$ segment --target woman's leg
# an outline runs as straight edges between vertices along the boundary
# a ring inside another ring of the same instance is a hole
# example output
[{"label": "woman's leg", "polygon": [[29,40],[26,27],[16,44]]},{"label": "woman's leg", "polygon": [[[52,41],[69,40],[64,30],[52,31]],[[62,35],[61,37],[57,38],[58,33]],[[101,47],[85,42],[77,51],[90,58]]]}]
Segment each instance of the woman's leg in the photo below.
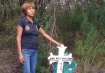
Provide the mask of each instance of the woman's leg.
[{"label": "woman's leg", "polygon": [[37,50],[34,50],[33,54],[31,55],[30,64],[31,70],[30,68],[31,72],[31,73],[35,73],[35,71],[37,60]]},{"label": "woman's leg", "polygon": [[31,73],[30,70],[30,60],[31,52],[30,51],[26,49],[27,50],[22,50],[22,52],[24,59],[24,63],[22,64],[21,65],[23,72],[24,73]]}]

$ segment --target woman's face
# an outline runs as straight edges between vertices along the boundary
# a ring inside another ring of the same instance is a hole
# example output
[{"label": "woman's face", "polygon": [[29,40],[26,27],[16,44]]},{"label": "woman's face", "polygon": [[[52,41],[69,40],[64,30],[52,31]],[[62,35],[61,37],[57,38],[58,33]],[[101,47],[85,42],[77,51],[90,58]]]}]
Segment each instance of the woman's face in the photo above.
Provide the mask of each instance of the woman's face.
[{"label": "woman's face", "polygon": [[29,7],[28,9],[27,7],[26,14],[27,15],[31,17],[33,17],[35,13],[35,8],[33,7]]}]

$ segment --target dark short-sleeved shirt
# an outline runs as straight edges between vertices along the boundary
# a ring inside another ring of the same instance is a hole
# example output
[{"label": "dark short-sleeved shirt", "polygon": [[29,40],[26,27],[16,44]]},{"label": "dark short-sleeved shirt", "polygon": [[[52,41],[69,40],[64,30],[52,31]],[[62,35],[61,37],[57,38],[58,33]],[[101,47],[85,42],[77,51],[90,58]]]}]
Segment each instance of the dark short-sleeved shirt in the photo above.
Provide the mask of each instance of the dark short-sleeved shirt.
[{"label": "dark short-sleeved shirt", "polygon": [[23,30],[21,38],[21,49],[37,49],[38,45],[38,34],[39,34],[38,30],[40,27],[39,23],[35,20],[33,18],[33,24],[26,18],[28,17],[24,17],[20,19],[17,24],[23,28]]}]

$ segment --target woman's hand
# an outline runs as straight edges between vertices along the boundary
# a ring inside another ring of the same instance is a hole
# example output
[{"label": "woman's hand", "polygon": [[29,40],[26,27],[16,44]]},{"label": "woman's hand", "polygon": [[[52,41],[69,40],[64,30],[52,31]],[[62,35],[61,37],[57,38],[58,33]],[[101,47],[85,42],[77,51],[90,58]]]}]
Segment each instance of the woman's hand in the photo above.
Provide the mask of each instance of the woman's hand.
[{"label": "woman's hand", "polygon": [[23,64],[24,62],[24,58],[22,54],[20,54],[19,57],[19,62]]},{"label": "woman's hand", "polygon": [[63,44],[58,42],[57,41],[57,46],[61,46]]}]

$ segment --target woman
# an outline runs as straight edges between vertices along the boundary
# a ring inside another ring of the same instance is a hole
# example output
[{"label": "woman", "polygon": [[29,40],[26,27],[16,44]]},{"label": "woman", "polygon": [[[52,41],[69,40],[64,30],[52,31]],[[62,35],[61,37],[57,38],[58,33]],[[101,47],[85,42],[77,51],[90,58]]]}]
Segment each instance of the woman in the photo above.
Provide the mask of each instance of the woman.
[{"label": "woman", "polygon": [[22,69],[24,73],[35,73],[35,71],[34,71],[36,66],[37,58],[37,54],[38,38],[38,34],[41,33],[44,37],[52,42],[58,46],[62,45],[61,44],[53,39],[47,34],[45,32],[36,20],[33,19],[35,12],[35,6],[33,2],[25,2],[22,6],[21,8],[23,12],[25,15],[25,16],[18,21],[17,26],[17,38],[16,36],[17,44],[18,52],[19,62],[21,63]]}]

